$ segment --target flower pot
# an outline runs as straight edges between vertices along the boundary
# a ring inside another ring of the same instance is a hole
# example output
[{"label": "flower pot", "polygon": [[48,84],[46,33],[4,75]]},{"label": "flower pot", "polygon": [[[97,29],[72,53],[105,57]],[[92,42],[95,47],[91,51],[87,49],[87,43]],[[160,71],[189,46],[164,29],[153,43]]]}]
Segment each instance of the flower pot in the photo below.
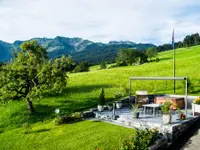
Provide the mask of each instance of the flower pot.
[{"label": "flower pot", "polygon": [[200,114],[200,105],[192,103],[192,107],[193,115],[194,117],[195,113],[196,113]]},{"label": "flower pot", "polygon": [[133,118],[139,118],[139,112],[133,112]]},{"label": "flower pot", "polygon": [[98,105],[98,111],[103,111],[104,110],[104,106],[100,105]]},{"label": "flower pot", "polygon": [[108,109],[111,110],[113,109],[113,106],[109,105],[108,104]]},{"label": "flower pot", "polygon": [[163,115],[163,123],[165,124],[169,124],[171,121],[171,115],[167,114],[169,115]]},{"label": "flower pot", "polygon": [[122,108],[122,102],[117,102],[116,105],[117,110],[118,109]]}]

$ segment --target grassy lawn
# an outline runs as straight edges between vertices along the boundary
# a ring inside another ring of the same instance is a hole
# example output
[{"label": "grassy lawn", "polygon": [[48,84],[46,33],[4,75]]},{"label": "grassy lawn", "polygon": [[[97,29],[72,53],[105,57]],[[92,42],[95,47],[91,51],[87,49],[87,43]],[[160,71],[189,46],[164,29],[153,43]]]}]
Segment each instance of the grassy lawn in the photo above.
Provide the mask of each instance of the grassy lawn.
[{"label": "grassy lawn", "polygon": [[[113,101],[115,92],[120,92],[126,97],[125,89],[129,87],[129,76],[173,76],[173,51],[159,53],[160,61],[145,64],[138,66],[132,66],[101,70],[98,70],[99,66],[92,67],[90,72],[83,73],[69,74],[68,86],[62,95],[50,95],[39,101],[34,101],[34,105],[36,109],[36,113],[32,115],[29,114],[26,108],[26,103],[22,101],[13,101],[5,105],[1,104],[0,107],[0,150],[9,149],[9,150],[26,149],[76,149],[94,149],[97,145],[103,149],[114,149],[118,146],[120,137],[123,136],[128,135],[132,130],[100,122],[93,122],[85,121],[77,123],[59,126],[55,126],[52,121],[55,117],[54,109],[59,108],[62,114],[85,110],[92,107],[96,107],[101,88],[104,88],[107,101]],[[200,76],[199,72],[200,68],[200,46],[195,46],[195,47],[176,50],[177,55],[176,65],[177,63],[177,76],[188,76],[192,83],[193,90],[188,93],[191,95],[200,95]],[[173,81],[133,81],[133,89],[132,93],[134,94],[136,90],[147,90],[151,93],[173,93]],[[177,94],[184,94],[184,85],[181,81],[177,81]],[[31,125],[32,129],[29,134],[24,134],[25,129],[21,126],[25,123],[29,123]]]},{"label": "grassy lawn", "polygon": [[84,121],[77,123],[72,124],[57,126],[53,125],[52,122],[42,122],[32,125],[32,129],[27,133],[24,133],[25,129],[21,128],[18,128],[11,130],[5,132],[0,134],[0,139],[1,143],[0,148],[2,150],[12,150],[10,149],[19,150],[17,149],[25,150],[34,149],[57,150],[55,149],[62,150],[71,150],[71,149],[75,150],[79,149],[88,150],[93,150],[97,147],[103,149],[116,149],[119,145],[120,141],[120,137],[128,136],[127,135],[134,131],[133,130],[101,122]]}]

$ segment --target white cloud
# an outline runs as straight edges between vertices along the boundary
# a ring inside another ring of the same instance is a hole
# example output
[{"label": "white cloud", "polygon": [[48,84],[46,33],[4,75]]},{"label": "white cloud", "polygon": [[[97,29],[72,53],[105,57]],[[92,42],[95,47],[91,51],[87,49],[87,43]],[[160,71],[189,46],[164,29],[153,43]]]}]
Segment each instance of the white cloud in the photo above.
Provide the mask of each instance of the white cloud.
[{"label": "white cloud", "polygon": [[111,40],[129,40],[137,42],[149,42],[157,44],[171,42],[171,33],[173,28],[175,28],[176,34],[176,40],[181,40],[185,35],[200,31],[200,15],[198,15],[200,11],[200,0],[170,0],[166,1],[156,0],[80,0],[36,0],[32,1],[26,0],[0,0],[0,39],[5,41],[12,42],[15,40],[26,40],[35,37],[53,37],[57,36],[78,37],[95,41],[107,42]]}]

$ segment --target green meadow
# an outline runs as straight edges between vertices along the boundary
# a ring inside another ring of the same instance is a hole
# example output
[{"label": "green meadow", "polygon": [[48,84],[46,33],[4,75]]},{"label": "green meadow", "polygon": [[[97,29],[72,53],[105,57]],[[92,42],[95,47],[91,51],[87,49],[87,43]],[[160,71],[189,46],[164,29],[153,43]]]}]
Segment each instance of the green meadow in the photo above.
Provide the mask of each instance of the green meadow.
[{"label": "green meadow", "polygon": [[[160,52],[158,56],[160,58],[160,62],[152,62],[136,66],[121,67],[110,69],[99,70],[99,66],[92,66],[89,72],[70,74],[68,74],[68,86],[61,95],[49,95],[43,98],[39,101],[34,101],[34,105],[36,109],[36,113],[30,115],[26,107],[26,103],[23,101],[11,101],[6,104],[0,104],[0,149],[3,150],[48,149],[56,150],[57,149],[71,150],[81,149],[88,150],[98,148],[107,150],[112,149],[117,149],[120,137],[128,136],[133,130],[101,122],[86,121],[58,126],[54,125],[53,121],[56,116],[54,111],[57,107],[61,110],[61,114],[65,114],[78,111],[86,110],[96,106],[101,89],[104,88],[107,101],[114,101],[115,93],[120,93],[124,96],[127,96],[127,90],[129,87],[129,76],[173,76],[173,51]],[[176,49],[176,75],[189,77],[190,82],[189,95],[200,95],[200,50],[200,46],[193,46],[195,47]],[[150,93],[173,93],[173,81],[133,81],[132,89],[132,94],[134,94],[136,90],[146,90]],[[182,81],[177,81],[176,84],[177,94],[184,94],[184,85]]]}]

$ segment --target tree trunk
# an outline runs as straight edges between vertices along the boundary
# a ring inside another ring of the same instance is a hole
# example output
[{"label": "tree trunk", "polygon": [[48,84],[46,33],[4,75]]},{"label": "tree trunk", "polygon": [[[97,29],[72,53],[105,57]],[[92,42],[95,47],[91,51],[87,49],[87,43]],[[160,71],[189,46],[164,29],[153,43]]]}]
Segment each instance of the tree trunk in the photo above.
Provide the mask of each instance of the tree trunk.
[{"label": "tree trunk", "polygon": [[29,98],[26,99],[27,105],[27,106],[30,112],[33,113],[35,111],[32,103],[29,99]]}]

